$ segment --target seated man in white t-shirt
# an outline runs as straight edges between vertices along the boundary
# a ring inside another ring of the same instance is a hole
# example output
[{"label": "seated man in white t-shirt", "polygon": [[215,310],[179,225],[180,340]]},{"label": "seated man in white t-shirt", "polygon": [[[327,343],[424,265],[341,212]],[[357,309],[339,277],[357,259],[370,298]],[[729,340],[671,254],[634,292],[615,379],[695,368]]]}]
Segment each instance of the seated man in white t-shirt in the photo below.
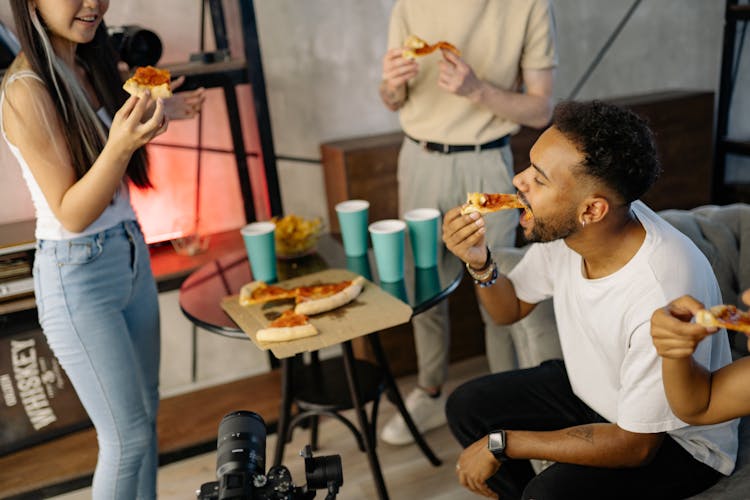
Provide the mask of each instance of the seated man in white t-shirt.
[{"label": "seated man in white t-shirt", "polygon": [[[457,207],[445,215],[443,237],[448,249],[463,260],[476,283],[478,296],[497,324],[509,324],[526,316],[540,302],[552,296],[564,361],[549,361],[535,368],[489,375],[463,384],[448,399],[446,410],[451,430],[465,448],[455,468],[461,483],[475,493],[503,498],[574,499],[653,499],[684,498],[702,491],[733,470],[737,452],[737,420],[707,427],[689,426],[673,415],[664,392],[659,357],[651,341],[649,320],[654,310],[687,293],[706,303],[720,303],[721,295],[710,265],[697,246],[638,200],[658,176],[659,168],[652,135],[645,122],[628,110],[596,101],[589,103],[562,103],[556,108],[552,124],[530,150],[531,165],[512,181],[529,210],[520,218],[525,238],[534,243],[508,277],[499,274],[485,243],[485,220],[478,214],[462,215]],[[725,332],[707,338],[696,349],[694,359],[712,372],[732,361]],[[527,459],[540,459],[556,462],[536,477]]]}]

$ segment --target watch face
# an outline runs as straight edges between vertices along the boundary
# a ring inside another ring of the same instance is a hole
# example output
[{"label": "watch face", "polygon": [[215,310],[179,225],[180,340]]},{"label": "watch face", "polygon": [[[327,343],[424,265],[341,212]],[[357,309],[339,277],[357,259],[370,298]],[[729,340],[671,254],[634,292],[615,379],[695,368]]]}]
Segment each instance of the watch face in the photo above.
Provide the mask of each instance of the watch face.
[{"label": "watch face", "polygon": [[504,452],[505,446],[504,433],[500,432],[489,433],[488,447],[491,452]]}]

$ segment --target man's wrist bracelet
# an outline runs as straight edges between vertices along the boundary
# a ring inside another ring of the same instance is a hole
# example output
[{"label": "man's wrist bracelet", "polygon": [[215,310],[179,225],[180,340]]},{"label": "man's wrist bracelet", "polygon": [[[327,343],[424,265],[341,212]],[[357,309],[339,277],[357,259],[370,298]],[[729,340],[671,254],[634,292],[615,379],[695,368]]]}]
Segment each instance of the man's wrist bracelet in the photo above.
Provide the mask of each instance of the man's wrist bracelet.
[{"label": "man's wrist bracelet", "polygon": [[493,285],[497,279],[498,275],[497,267],[493,259],[489,247],[487,247],[487,258],[481,269],[473,269],[468,263],[465,264],[468,272],[476,284],[482,287],[485,287]]},{"label": "man's wrist bracelet", "polygon": [[489,247],[486,247],[487,253],[486,260],[482,266],[478,269],[472,268],[467,262],[466,264],[467,270],[468,268],[470,274],[474,275],[474,273],[478,274],[482,274],[487,271],[488,271],[493,261],[491,251]]}]

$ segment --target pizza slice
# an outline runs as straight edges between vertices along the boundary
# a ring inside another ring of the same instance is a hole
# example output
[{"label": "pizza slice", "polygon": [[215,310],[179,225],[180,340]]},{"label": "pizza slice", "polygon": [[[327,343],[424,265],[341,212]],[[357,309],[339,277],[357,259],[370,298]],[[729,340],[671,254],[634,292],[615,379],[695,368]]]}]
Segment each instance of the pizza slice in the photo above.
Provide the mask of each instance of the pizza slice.
[{"label": "pizza slice", "polygon": [[750,313],[739,309],[733,305],[717,305],[707,310],[705,309],[699,310],[695,315],[695,323],[709,327],[725,328],[731,330],[738,331],[750,335]]},{"label": "pizza slice", "polygon": [[404,49],[401,56],[406,59],[413,59],[430,54],[431,53],[438,49],[445,49],[450,51],[460,57],[461,52],[453,45],[445,41],[440,41],[434,44],[430,45],[426,41],[415,35],[409,35],[404,43]]},{"label": "pizza slice", "polygon": [[144,67],[138,67],[133,75],[124,82],[123,88],[131,95],[142,96],[146,90],[149,90],[153,98],[167,98],[173,96],[170,85],[171,79],[170,71],[163,69],[159,69],[152,66],[146,66]]},{"label": "pizza slice", "polygon": [[291,288],[286,288],[275,285],[269,285],[261,281],[254,281],[245,285],[240,289],[239,300],[240,305],[247,306],[279,300],[294,299],[296,304],[295,311],[300,314],[313,315],[329,311],[350,302],[360,294],[365,281],[363,277],[358,276],[354,279],[333,283],[327,283]]},{"label": "pizza slice", "polygon": [[344,281],[333,284],[324,284],[298,288],[298,294],[296,300],[295,312],[300,314],[313,315],[320,314],[340,307],[354,300],[361,292],[365,281],[363,277],[359,276],[350,281]]},{"label": "pizza slice", "polygon": [[473,212],[478,212],[484,214],[506,209],[523,208],[530,214],[528,208],[520,199],[517,195],[512,194],[488,193],[470,192],[467,195],[467,200],[461,210],[461,214],[467,214]]},{"label": "pizza slice", "polygon": [[316,335],[319,333],[316,327],[310,323],[307,316],[295,312],[294,309],[287,309],[280,316],[271,322],[267,328],[261,329],[256,332],[256,338],[258,342],[274,342],[289,341]]},{"label": "pizza slice", "polygon": [[275,285],[269,285],[262,281],[254,281],[244,285],[240,288],[239,301],[240,305],[246,306],[274,301],[276,300],[293,299],[297,298],[297,293],[296,289],[288,289]]}]

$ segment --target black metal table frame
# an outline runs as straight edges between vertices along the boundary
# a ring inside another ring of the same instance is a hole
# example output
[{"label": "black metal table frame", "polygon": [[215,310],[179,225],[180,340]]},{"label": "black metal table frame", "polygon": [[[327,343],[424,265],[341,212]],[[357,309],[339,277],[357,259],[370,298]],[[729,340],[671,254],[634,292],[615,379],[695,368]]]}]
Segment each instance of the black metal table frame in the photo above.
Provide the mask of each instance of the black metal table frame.
[{"label": "black metal table frame", "polygon": [[[342,344],[342,355],[351,402],[356,414],[360,433],[364,446],[379,498],[385,500],[389,498],[376,450],[375,424],[377,407],[373,408],[373,418],[369,420],[365,410],[365,403],[357,374],[356,363],[351,342],[346,340]],[[365,335],[375,357],[378,367],[383,372],[383,382],[390,401],[396,406],[420,449],[433,466],[439,466],[443,463],[434,453],[418,430],[406,408],[379,339],[379,331]],[[286,439],[292,428],[291,406],[295,400],[293,379],[294,373],[293,363],[301,354],[280,360],[282,382],[282,397],[277,432],[277,442],[274,455],[274,466],[282,463]],[[182,311],[193,324],[215,333],[232,338],[249,340],[248,336],[238,328],[234,329],[209,323],[191,314],[181,306]],[[458,286],[462,276],[460,272],[447,287],[433,297],[413,307],[412,317],[429,309],[448,297]],[[318,418],[312,415],[328,415],[326,411],[309,411],[308,418]]]}]

